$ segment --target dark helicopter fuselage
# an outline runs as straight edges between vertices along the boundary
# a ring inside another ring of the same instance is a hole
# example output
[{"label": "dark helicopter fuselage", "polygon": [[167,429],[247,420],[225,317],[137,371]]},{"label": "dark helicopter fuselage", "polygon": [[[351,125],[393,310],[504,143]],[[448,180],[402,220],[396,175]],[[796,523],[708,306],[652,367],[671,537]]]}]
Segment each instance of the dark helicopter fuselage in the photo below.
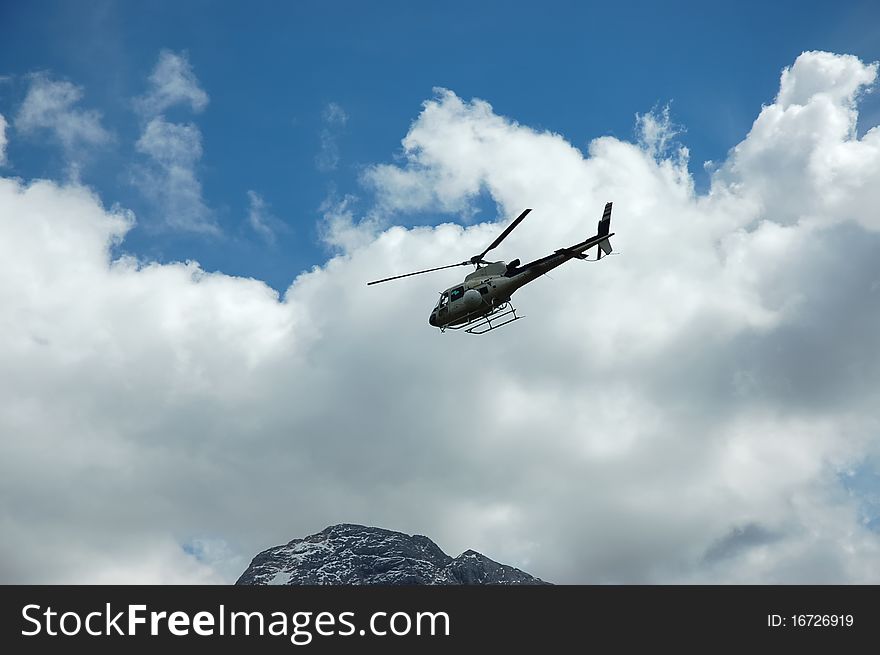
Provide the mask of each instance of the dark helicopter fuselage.
[{"label": "dark helicopter fuselage", "polygon": [[597,245],[597,259],[612,252],[610,230],[612,203],[607,201],[602,217],[599,221],[596,235],[567,248],[561,248],[551,254],[523,265],[516,259],[509,263],[503,261],[487,262],[483,257],[490,251],[498,246],[525,218],[532,210],[526,209],[504,229],[494,241],[480,253],[465,261],[397,275],[368,282],[368,286],[399,279],[460,266],[475,265],[477,269],[465,277],[463,283],[449,288],[442,293],[429,318],[429,324],[442,330],[464,328],[466,332],[473,334],[483,334],[519,319],[510,301],[512,294],[518,289],[571,259],[588,259],[584,252]]},{"label": "dark helicopter fuselage", "polygon": [[440,298],[429,318],[429,324],[435,327],[444,328],[463,324],[490,313],[511,299],[512,294],[518,289],[571,259],[587,259],[583,252],[596,245],[606,252],[611,250],[609,239],[612,235],[606,232],[570,247],[558,250],[554,253],[521,266],[518,259],[508,263],[502,261],[489,263],[466,276],[464,282],[441,293]]}]

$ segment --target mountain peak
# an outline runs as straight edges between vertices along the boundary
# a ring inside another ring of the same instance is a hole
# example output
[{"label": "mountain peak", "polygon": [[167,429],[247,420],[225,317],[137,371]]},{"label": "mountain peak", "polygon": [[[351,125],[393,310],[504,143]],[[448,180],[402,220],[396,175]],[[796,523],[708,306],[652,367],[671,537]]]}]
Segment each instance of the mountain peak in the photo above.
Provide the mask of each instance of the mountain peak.
[{"label": "mountain peak", "polygon": [[501,564],[473,550],[467,550],[456,558],[448,556],[428,536],[411,535],[381,528],[344,523],[329,526],[320,532],[266,550],[256,556],[235,584],[246,585],[387,585],[547,584],[516,568]]}]

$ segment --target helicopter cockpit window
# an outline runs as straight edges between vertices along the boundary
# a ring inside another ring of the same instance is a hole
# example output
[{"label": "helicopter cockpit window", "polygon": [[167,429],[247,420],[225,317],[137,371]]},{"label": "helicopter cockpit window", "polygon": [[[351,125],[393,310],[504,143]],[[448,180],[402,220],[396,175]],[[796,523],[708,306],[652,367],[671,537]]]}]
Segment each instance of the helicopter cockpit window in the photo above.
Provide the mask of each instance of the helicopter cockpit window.
[{"label": "helicopter cockpit window", "polygon": [[450,301],[453,302],[460,299],[464,293],[464,286],[460,286],[453,289],[450,293]]},{"label": "helicopter cockpit window", "polygon": [[447,304],[449,300],[449,293],[444,291],[441,295],[438,305],[438,307],[445,307]]}]

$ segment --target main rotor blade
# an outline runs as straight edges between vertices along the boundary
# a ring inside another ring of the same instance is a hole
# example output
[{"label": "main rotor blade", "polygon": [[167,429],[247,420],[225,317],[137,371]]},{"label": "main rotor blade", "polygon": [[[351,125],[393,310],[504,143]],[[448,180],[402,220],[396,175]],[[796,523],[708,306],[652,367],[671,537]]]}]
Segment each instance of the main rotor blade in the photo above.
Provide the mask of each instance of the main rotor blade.
[{"label": "main rotor blade", "polygon": [[529,208],[524,210],[481,254],[472,258],[471,262],[476,262],[481,261],[488,252],[498,246],[527,215],[533,209]]},{"label": "main rotor blade", "polygon": [[464,262],[438,267],[414,272],[390,277],[370,282],[367,283],[367,286],[401,278],[412,276],[429,272],[470,264],[469,260]]}]

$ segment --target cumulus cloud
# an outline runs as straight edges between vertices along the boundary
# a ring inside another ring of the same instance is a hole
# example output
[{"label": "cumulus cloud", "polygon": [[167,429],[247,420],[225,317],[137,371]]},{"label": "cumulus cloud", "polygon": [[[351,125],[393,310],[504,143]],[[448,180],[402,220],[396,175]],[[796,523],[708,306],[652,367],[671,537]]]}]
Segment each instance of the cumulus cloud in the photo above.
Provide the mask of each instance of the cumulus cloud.
[{"label": "cumulus cloud", "polygon": [[146,156],[148,163],[134,167],[133,182],[150,201],[161,215],[161,223],[173,229],[210,234],[219,234],[219,228],[203,198],[202,187],[197,174],[197,167],[202,154],[202,137],[199,128],[194,123],[172,123],[162,113],[174,105],[185,104],[198,113],[208,104],[208,96],[200,87],[185,54],[179,55],[163,50],[149,80],[150,89],[146,95],[136,100],[135,104],[145,121],[142,133],[135,148]]},{"label": "cumulus cloud", "polygon": [[[4,340],[0,345],[0,486],[3,492],[0,576],[6,582],[229,580],[231,564],[267,547],[345,520],[431,535],[449,553],[470,547],[555,582],[880,582],[880,539],[863,517],[864,505],[840,480],[877,463],[880,358],[874,346],[880,323],[876,266],[880,237],[870,216],[870,183],[879,187],[870,152],[873,136],[839,128],[855,117],[860,90],[873,79],[873,65],[827,53],[804,53],[783,75],[780,94],[723,163],[706,194],[696,194],[685,156],[609,137],[595,139],[584,154],[559,135],[530,128],[495,113],[488,103],[441,91],[427,102],[405,137],[403,162],[373,166],[364,177],[377,199],[360,223],[353,198],[326,206],[327,236],[341,254],[298,277],[282,297],[260,281],[203,272],[196,263],[161,264],[110,258],[110,245],[124,238],[132,219],[79,186],[3,179],[0,185],[0,270]],[[595,263],[572,262],[517,293],[514,299],[527,319],[487,337],[435,333],[426,323],[436,292],[458,279],[449,271],[368,288],[364,281],[459,260],[483,249],[524,206],[535,210],[496,252],[499,258],[537,257],[591,235],[606,200],[614,200],[617,256]],[[380,228],[400,210],[465,208],[480,193],[489,193],[500,209],[498,223]],[[840,173],[839,161],[827,153],[857,148],[849,205],[830,203],[798,210],[782,200],[793,192],[818,197],[820,163]],[[772,176],[770,151],[801,171],[780,171],[785,184],[768,185],[753,167]],[[770,130],[761,129],[767,115],[784,116],[798,100],[800,109]],[[809,131],[797,116],[821,111],[827,122],[811,122]]]},{"label": "cumulus cloud", "polygon": [[376,239],[383,226],[383,222],[379,215],[375,212],[370,216],[357,217],[355,209],[358,199],[355,195],[348,194],[340,198],[331,193],[318,208],[321,213],[321,220],[319,224],[319,234],[323,242],[332,249],[344,252],[350,252],[367,245]]},{"label": "cumulus cloud", "polygon": [[67,81],[54,81],[45,73],[36,73],[31,76],[28,91],[15,119],[15,128],[26,134],[41,131],[49,131],[63,147],[71,164],[75,169],[89,147],[105,144],[111,140],[111,135],[101,124],[101,115],[99,111],[82,109],[77,106],[83,98],[84,93],[82,88]]},{"label": "cumulus cloud", "polygon": [[775,102],[763,108],[746,139],[737,146],[717,175],[719,184],[742,189],[774,221],[785,224],[810,220],[826,225],[843,220],[855,220],[871,230],[880,229],[880,217],[874,209],[880,201],[880,188],[876,183],[880,168],[880,130],[876,125],[860,138],[856,138],[857,97],[876,81],[877,62],[867,65],[852,55],[842,56],[824,52],[806,52],[782,74],[780,89]]}]

